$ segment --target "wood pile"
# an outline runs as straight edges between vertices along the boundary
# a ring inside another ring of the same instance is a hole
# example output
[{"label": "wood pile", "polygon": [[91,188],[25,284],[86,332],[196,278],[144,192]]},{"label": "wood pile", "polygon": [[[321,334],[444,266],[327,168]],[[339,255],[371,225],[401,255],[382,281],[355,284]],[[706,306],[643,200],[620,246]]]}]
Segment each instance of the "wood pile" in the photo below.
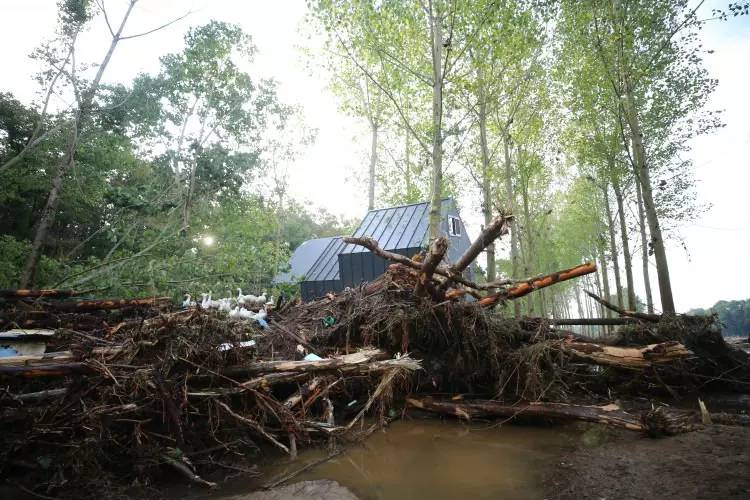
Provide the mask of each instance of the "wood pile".
[{"label": "wood pile", "polygon": [[636,396],[655,399],[713,387],[744,388],[750,381],[747,358],[724,344],[712,321],[680,317],[644,317],[620,310],[625,324],[609,342],[595,342],[560,329],[543,318],[508,319],[496,307],[538,289],[597,270],[592,263],[522,281],[502,280],[492,283],[473,283],[463,272],[489,242],[507,232],[508,217],[502,216],[486,229],[474,245],[453,265],[441,264],[448,246],[443,237],[433,242],[422,260],[389,253],[369,238],[348,239],[394,262],[384,275],[370,283],[306,303],[290,303],[268,314],[268,328],[201,308],[175,309],[163,298],[93,300],[71,290],[0,291],[0,325],[23,340],[25,334],[39,340],[30,329],[53,329],[45,351],[0,358],[0,423],[0,474],[39,494],[80,497],[118,494],[138,486],[145,493],[166,470],[196,485],[211,487],[221,478],[220,470],[253,474],[258,452],[296,456],[298,447],[321,443],[334,449],[342,443],[364,437],[410,409],[466,418],[577,419],[657,434],[693,429],[695,415],[675,415],[657,406],[644,414],[628,412],[611,401]]}]

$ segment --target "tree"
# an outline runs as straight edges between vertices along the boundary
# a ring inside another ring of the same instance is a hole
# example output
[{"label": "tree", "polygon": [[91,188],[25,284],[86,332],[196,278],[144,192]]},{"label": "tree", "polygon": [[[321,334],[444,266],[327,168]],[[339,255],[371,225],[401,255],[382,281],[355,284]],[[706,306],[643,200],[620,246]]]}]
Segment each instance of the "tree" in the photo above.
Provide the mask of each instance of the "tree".
[{"label": "tree", "polygon": [[[424,151],[430,155],[431,168],[430,215],[429,233],[431,239],[439,235],[441,201],[445,192],[443,164],[444,150],[451,126],[445,123],[446,84],[458,70],[465,54],[478,31],[484,27],[484,20],[476,24],[469,23],[472,5],[454,0],[431,0],[407,2],[391,1],[376,4],[349,0],[319,0],[313,7],[314,17],[335,47],[349,58],[368,80],[384,94],[403,125]],[[420,98],[429,93],[430,113],[410,107],[407,103],[422,102]],[[372,61],[380,70],[375,74],[369,66]],[[421,122],[426,114],[429,127],[422,127]]]},{"label": "tree", "polygon": [[[49,85],[48,97],[52,90],[59,74],[65,75],[76,103],[71,111],[66,128],[68,134],[66,148],[53,177],[47,199],[36,228],[30,251],[20,281],[21,287],[27,287],[32,284],[48,233],[53,223],[63,190],[63,184],[67,174],[75,165],[80,135],[89,124],[96,111],[94,105],[101,83],[102,78],[116,48],[121,41],[153,32],[129,35],[123,33],[128,20],[137,0],[129,0],[127,8],[116,30],[112,29],[106,11],[99,7],[111,34],[110,45],[103,59],[98,65],[94,78],[88,82],[80,75],[75,56],[77,36],[94,16],[93,3],[89,0],[65,0],[60,3],[59,28],[61,35],[56,41],[43,47],[38,56],[52,69],[55,75]],[[39,132],[35,130],[28,142],[29,147],[38,142]],[[28,148],[24,148],[18,155],[24,155]],[[46,98],[42,115],[48,106]]]}]

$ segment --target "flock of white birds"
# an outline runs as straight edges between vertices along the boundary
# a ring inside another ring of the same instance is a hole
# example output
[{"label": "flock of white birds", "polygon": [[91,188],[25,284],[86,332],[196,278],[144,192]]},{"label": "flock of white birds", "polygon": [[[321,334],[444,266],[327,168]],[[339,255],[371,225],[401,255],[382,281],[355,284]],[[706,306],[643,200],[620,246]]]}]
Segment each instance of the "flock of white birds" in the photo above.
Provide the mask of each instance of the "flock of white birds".
[{"label": "flock of white birds", "polygon": [[[212,292],[205,293],[201,293],[202,300],[199,303],[193,300],[191,294],[185,294],[185,299],[182,304],[183,308],[198,307],[205,309],[218,309],[219,311],[226,312],[230,318],[238,319],[253,320],[261,322],[266,320],[267,314],[267,308],[274,305],[274,297],[267,298],[265,289],[259,296],[251,294],[244,295],[241,288],[237,288],[238,293],[236,297],[231,296],[215,300],[212,299]],[[256,313],[248,308],[260,308]]]}]

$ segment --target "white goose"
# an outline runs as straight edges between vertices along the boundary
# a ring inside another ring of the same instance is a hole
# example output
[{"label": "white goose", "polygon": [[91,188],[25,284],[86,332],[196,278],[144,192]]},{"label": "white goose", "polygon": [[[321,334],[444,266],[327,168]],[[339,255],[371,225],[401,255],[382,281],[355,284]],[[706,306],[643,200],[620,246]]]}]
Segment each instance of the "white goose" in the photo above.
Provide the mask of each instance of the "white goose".
[{"label": "white goose", "polygon": [[254,295],[250,294],[246,295],[243,295],[242,292],[241,288],[238,288],[238,296],[237,300],[238,304],[243,305],[251,305],[255,303],[257,299],[258,298]]}]

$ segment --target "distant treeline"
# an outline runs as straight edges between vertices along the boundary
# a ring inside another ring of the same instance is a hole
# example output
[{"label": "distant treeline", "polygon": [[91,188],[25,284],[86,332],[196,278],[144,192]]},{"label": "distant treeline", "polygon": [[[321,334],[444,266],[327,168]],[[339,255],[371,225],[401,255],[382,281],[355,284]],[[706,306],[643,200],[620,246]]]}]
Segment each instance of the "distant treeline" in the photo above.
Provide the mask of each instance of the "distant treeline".
[{"label": "distant treeline", "polygon": [[699,315],[707,315],[715,313],[723,325],[723,335],[727,337],[734,336],[738,336],[747,337],[750,333],[750,299],[729,301],[721,300],[708,309],[699,308],[688,311],[688,314]]}]

